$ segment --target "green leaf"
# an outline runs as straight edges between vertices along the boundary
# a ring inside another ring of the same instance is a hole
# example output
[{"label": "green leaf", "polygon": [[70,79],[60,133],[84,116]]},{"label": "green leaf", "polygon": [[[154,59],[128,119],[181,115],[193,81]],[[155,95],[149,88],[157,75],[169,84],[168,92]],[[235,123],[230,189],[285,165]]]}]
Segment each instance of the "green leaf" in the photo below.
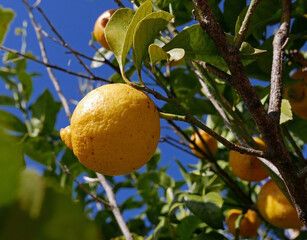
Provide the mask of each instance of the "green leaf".
[{"label": "green leaf", "polygon": [[[187,27],[168,43],[162,48],[166,51],[176,48],[181,48],[185,50],[185,58],[207,62],[223,70],[227,70],[227,66],[223,58],[220,54],[215,45],[213,41],[205,31],[201,28],[199,24],[197,24],[190,27]],[[258,49],[253,48],[252,46],[245,42],[244,42],[240,50],[240,54],[243,65],[249,64],[255,60],[257,56],[265,51]],[[232,44],[234,40],[234,37],[226,33],[227,40]]]},{"label": "green leaf", "polygon": [[151,158],[149,162],[147,162],[146,167],[148,171],[152,170],[156,170],[159,162],[160,162],[161,158],[161,153],[159,149],[157,149],[154,154]]},{"label": "green leaf", "polygon": [[3,9],[0,5],[0,45],[4,42],[5,36],[8,30],[10,22],[11,22],[14,16],[15,15],[13,11],[9,9]]},{"label": "green leaf", "polygon": [[159,45],[155,44],[151,44],[150,46],[149,44],[148,50],[151,64],[153,65],[163,60],[167,60],[168,59],[168,55],[167,54]]},{"label": "green leaf", "polygon": [[24,163],[23,156],[19,145],[18,145],[12,141],[9,136],[7,136],[2,132],[0,127],[0,130],[0,171],[0,208],[12,202],[16,198],[18,185],[19,181],[19,175],[23,167]]},{"label": "green leaf", "polygon": [[176,229],[176,233],[178,237],[177,239],[180,240],[184,240],[191,239],[191,237],[193,233],[198,227],[198,226],[201,222],[200,219],[192,215],[190,216],[188,216],[181,220],[179,224]]},{"label": "green leaf", "polygon": [[33,130],[31,136],[36,136],[41,133],[44,134],[50,134],[54,129],[57,114],[61,107],[61,103],[54,101],[53,97],[49,91],[50,90],[46,89],[31,106],[32,114],[31,122],[34,129]]},{"label": "green leaf", "polygon": [[39,217],[41,210],[44,198],[44,194],[45,184],[44,180],[35,172],[33,171],[25,171],[21,176],[20,182],[19,193],[20,208],[28,213],[30,218],[32,219],[36,219]]},{"label": "green leaf", "polygon": [[12,114],[8,112],[1,110],[0,111],[0,127],[6,128],[6,129],[18,132],[26,133],[27,132],[27,128],[26,126],[19,118]]},{"label": "green leaf", "polygon": [[228,238],[227,238],[221,234],[217,232],[212,231],[208,233],[204,232],[198,235],[197,240],[205,240],[203,239],[208,240],[228,240]]},{"label": "green leaf", "polygon": [[132,21],[133,17],[135,13],[134,11],[128,8],[121,8],[123,9],[118,9],[112,16],[109,21],[105,29],[105,33],[106,39],[109,45],[111,50],[114,54],[117,60],[122,73],[124,72],[124,60],[122,60],[126,58],[126,55],[124,56],[125,49],[130,48],[130,46],[125,45],[126,39],[128,32],[129,26]]},{"label": "green leaf", "polygon": [[[152,5],[151,0],[148,0],[142,4],[138,9],[135,14],[132,10],[125,9],[125,10],[121,9],[116,12],[112,17],[107,25],[106,30],[106,37],[111,49],[114,53],[119,64],[122,73],[124,76],[124,71],[125,61],[129,51],[133,42],[133,38],[136,27],[139,22],[145,17],[152,12]],[[116,33],[120,35],[112,35]],[[119,29],[121,32],[119,33]]]},{"label": "green leaf", "polygon": [[174,16],[167,12],[161,11],[157,11],[159,12],[154,12],[148,15],[138,23],[134,34],[133,45],[134,52],[133,56],[133,60],[137,70],[140,70],[142,66],[142,62],[148,50],[148,46],[152,43],[154,39],[160,31],[164,29],[168,23]]},{"label": "green leaf", "polygon": [[28,101],[30,98],[33,90],[33,86],[32,79],[31,75],[27,73],[23,70],[19,71],[18,72],[18,80],[21,82],[22,86],[22,93],[26,100]]},{"label": "green leaf", "polygon": [[223,202],[223,200],[221,196],[216,192],[211,192],[202,197],[198,195],[187,194],[185,197],[185,201],[186,205],[192,213],[210,226],[214,228],[221,229],[223,229],[223,215],[221,209]]},{"label": "green leaf", "polygon": [[38,137],[27,137],[24,141],[22,145],[24,153],[32,159],[46,166],[50,166],[50,165],[54,164],[54,159],[52,153],[55,151],[54,146],[51,142],[49,142],[46,138],[41,136],[36,136]]},{"label": "green leaf", "polygon": [[235,32],[235,26],[238,16],[246,5],[246,0],[226,0],[224,4],[224,13],[223,15],[224,21],[231,33],[234,34]]},{"label": "green leaf", "polygon": [[292,111],[291,110],[291,106],[289,101],[285,99],[282,99],[281,107],[280,124],[286,123],[285,122],[293,119]]},{"label": "green leaf", "polygon": [[[0,219],[1,224],[0,239],[29,239],[37,240],[41,239],[48,240],[78,240],[97,239],[98,230],[94,222],[89,220],[84,213],[84,209],[78,204],[72,201],[70,193],[68,194],[64,193],[58,184],[49,180],[43,178],[33,171],[23,175],[21,189],[22,193],[20,196],[20,202],[5,211],[0,212],[4,221]],[[16,227],[16,223],[21,223]]]},{"label": "green leaf", "polygon": [[159,236],[159,235],[163,228],[166,224],[166,219],[165,217],[161,217],[160,220],[159,224],[156,227],[152,235],[151,235],[146,239],[149,240],[157,240]]},{"label": "green leaf", "polygon": [[15,101],[12,97],[4,95],[0,95],[0,105],[11,106],[15,106],[16,102]]}]

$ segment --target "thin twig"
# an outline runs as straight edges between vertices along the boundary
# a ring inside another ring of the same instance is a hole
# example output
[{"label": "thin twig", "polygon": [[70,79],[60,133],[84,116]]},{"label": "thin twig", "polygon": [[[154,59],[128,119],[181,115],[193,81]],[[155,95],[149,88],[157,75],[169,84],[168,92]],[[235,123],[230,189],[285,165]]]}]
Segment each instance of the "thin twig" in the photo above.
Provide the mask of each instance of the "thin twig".
[{"label": "thin twig", "polygon": [[120,8],[125,8],[125,7],[121,1],[119,0],[114,0],[114,3],[115,1]]},{"label": "thin twig", "polygon": [[44,12],[40,7],[37,7],[37,9],[41,14],[50,27],[52,31],[53,31],[60,40],[63,46],[64,46],[70,50],[78,60],[79,62],[83,67],[91,76],[95,78],[96,77],[94,73],[92,73],[92,72],[82,60],[79,56],[75,51],[75,50],[71,48],[61,35],[56,29],[51,22]]},{"label": "thin twig", "polygon": [[[40,33],[40,28],[36,22],[31,8],[28,3],[27,0],[22,0],[26,6],[28,11],[29,16],[35,31],[38,41],[43,61],[45,65],[50,63],[49,62],[46,51],[41,32]],[[67,117],[69,120],[71,117],[71,113],[67,99],[66,99],[61,90],[58,79],[56,77],[53,72],[51,68],[47,66],[46,68],[50,78],[54,86],[62,104]]]},{"label": "thin twig", "polygon": [[54,157],[57,162],[64,173],[70,177],[82,190],[93,198],[96,202],[100,203],[106,207],[110,209],[114,209],[113,208],[112,204],[109,203],[100,198],[96,195],[94,195],[81,183],[72,175],[70,171],[67,167],[67,166],[62,164],[57,158],[55,154],[54,153]]},{"label": "thin twig", "polygon": [[49,68],[53,68],[53,69],[61,71],[71,75],[77,76],[85,79],[92,80],[96,80],[109,83],[110,81],[106,79],[99,77],[94,77],[78,73],[77,73],[55,65],[41,61],[31,56],[24,54],[13,49],[8,48],[2,45],[1,47],[0,45],[0,49],[2,49],[8,52],[10,52],[16,54],[25,58],[33,61],[43,65]]},{"label": "thin twig", "polygon": [[97,176],[101,185],[103,186],[105,190],[110,203],[112,206],[112,211],[116,219],[123,234],[127,240],[133,240],[132,234],[130,232],[124,220],[119,208],[116,200],[115,195],[112,188],[109,184],[106,179],[102,174],[96,173]]},{"label": "thin twig", "polygon": [[256,9],[257,5],[259,4],[260,0],[251,0],[251,2],[246,13],[243,21],[239,31],[234,41],[234,47],[239,50],[245,38],[249,25],[252,19],[253,14]]},{"label": "thin twig", "polygon": [[273,41],[273,58],[271,74],[271,83],[269,104],[268,113],[271,118],[275,124],[279,124],[281,105],[282,97],[283,63],[285,42],[286,44],[289,34],[290,23],[291,17],[291,0],[282,0],[282,15],[281,22],[280,26],[278,30],[275,34]]}]

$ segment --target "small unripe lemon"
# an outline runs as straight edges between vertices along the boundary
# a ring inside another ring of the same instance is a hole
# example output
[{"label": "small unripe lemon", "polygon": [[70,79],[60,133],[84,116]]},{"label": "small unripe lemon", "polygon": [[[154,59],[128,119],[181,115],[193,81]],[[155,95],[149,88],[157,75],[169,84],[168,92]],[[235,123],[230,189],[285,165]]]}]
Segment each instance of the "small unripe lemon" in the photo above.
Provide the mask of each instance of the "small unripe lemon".
[{"label": "small unripe lemon", "polygon": [[[252,181],[260,181],[265,179],[269,176],[268,175],[266,171],[260,162],[257,158],[257,157],[245,154],[242,154],[236,151],[231,150],[229,153],[229,163],[232,171],[235,175],[243,180],[251,182]],[[259,146],[261,150],[265,150],[266,149],[265,144],[262,140],[258,138],[254,138],[255,141]]]},{"label": "small unripe lemon", "polygon": [[303,225],[299,219],[297,214],[294,208],[277,186],[274,181],[270,180],[261,188],[258,196],[257,205],[260,213],[266,221],[275,226],[281,228],[287,228],[300,229]]},{"label": "small unripe lemon", "polygon": [[100,45],[109,50],[110,50],[110,48],[106,40],[105,35],[105,28],[109,20],[116,10],[117,9],[111,9],[113,10],[108,10],[102,13],[98,18],[95,23],[94,28],[93,35],[94,35],[96,40],[100,43]]},{"label": "small unripe lemon", "polygon": [[[239,228],[239,236],[247,237],[251,237],[257,235],[257,231],[260,226],[260,220],[256,212],[250,209],[248,209],[248,211],[244,214],[243,218],[240,223]],[[235,225],[236,221],[238,218],[242,213],[242,211],[237,209],[231,209],[228,213],[225,220],[226,224],[228,227],[228,231],[234,235],[235,235],[235,229],[236,231]]]},{"label": "small unripe lemon", "polygon": [[85,96],[78,104],[72,115],[71,121],[71,125],[60,131],[61,138],[68,147],[71,148],[81,163],[91,170],[107,175],[123,175],[134,171],[138,169],[148,162],[156,149],[160,138],[160,123],[159,114],[154,103],[147,94],[133,87],[126,84],[107,84],[92,91]]},{"label": "small unripe lemon", "polygon": [[[218,150],[217,143],[216,139],[215,139],[210,135],[201,129],[198,131],[201,136],[206,144],[207,144],[207,146],[207,147],[204,145],[196,131],[193,133],[190,139],[195,142],[196,146],[203,151],[203,152],[208,153],[208,151],[207,149],[208,148],[213,156],[217,151]],[[201,158],[203,158],[204,157],[202,153],[197,150],[192,143],[190,143],[190,147],[193,153],[197,156]]]}]

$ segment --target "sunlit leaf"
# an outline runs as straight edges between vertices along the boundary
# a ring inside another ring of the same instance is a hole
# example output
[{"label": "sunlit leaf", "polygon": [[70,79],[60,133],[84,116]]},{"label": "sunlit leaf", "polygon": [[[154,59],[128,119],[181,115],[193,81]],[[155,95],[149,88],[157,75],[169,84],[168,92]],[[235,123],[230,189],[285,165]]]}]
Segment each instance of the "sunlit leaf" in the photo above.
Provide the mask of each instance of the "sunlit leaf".
[{"label": "sunlit leaf", "polygon": [[148,50],[151,64],[153,65],[160,61],[169,59],[167,54],[161,47],[156,44],[151,44],[150,46],[149,44]]},{"label": "sunlit leaf", "polygon": [[281,107],[280,124],[286,123],[285,122],[293,119],[292,111],[291,110],[291,106],[289,101],[285,99],[282,99]]},{"label": "sunlit leaf", "polygon": [[[227,70],[227,66],[223,58],[220,54],[216,47],[214,42],[205,31],[201,28],[199,24],[197,24],[190,27],[187,27],[168,43],[162,48],[166,51],[176,48],[180,48],[184,49],[185,53],[185,58],[196,60],[204,61],[209,63],[223,70]],[[241,47],[240,52],[241,59],[244,65],[248,64],[255,60],[258,55],[263,53],[263,50],[253,48],[252,46],[244,42]],[[226,33],[226,37],[229,42],[232,43],[234,39],[234,37]]]},{"label": "sunlit leaf", "polygon": [[[109,60],[113,55],[113,53],[102,47],[102,48],[99,49],[98,52],[96,52],[93,58],[94,59],[96,59],[91,62],[91,63],[90,67],[92,68],[96,68],[101,67],[104,63],[105,59]],[[95,61],[96,60],[98,61]]]},{"label": "sunlit leaf", "polygon": [[164,29],[168,23],[173,17],[172,15],[167,12],[161,11],[157,11],[159,12],[154,12],[148,15],[138,23],[134,34],[133,45],[134,52],[133,59],[135,65],[137,70],[140,70],[142,66],[142,62],[148,50],[148,46],[152,43],[154,39],[160,31]]},{"label": "sunlit leaf", "polygon": [[129,9],[119,9],[112,17],[107,25],[106,30],[106,38],[109,44],[111,49],[114,53],[119,64],[122,74],[124,73],[125,61],[130,48],[132,44],[133,40],[134,33],[137,25],[142,19],[152,12],[152,4],[150,0],[148,0],[142,4],[135,13]]}]

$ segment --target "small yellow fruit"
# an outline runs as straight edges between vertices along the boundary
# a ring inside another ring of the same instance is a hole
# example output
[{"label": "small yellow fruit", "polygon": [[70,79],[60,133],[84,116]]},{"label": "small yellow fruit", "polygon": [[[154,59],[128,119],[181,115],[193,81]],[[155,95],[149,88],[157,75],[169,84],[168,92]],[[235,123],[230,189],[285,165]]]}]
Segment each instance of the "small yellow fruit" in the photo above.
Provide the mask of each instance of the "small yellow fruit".
[{"label": "small yellow fruit", "polygon": [[257,205],[260,213],[266,221],[275,226],[281,228],[287,228],[300,229],[303,225],[299,219],[297,214],[294,208],[277,186],[272,180],[269,180],[261,189],[258,196]]},{"label": "small yellow fruit", "polygon": [[[201,130],[198,130],[199,133],[202,137],[207,146],[212,154],[213,155],[217,152],[218,148],[217,146],[217,142],[214,138],[204,131],[200,129]],[[203,152],[208,153],[206,146],[203,144],[197,133],[198,132],[194,132],[191,137],[191,141],[194,141],[198,148],[202,150]],[[198,151],[197,150],[192,143],[190,143],[190,147],[192,151],[197,157],[202,158],[204,157],[202,153]]]},{"label": "small yellow fruit", "polygon": [[105,28],[109,20],[116,10],[117,9],[111,9],[113,10],[108,10],[102,13],[98,18],[95,23],[94,28],[93,35],[94,35],[96,40],[100,43],[100,45],[109,50],[110,50],[110,48],[106,40],[105,35]]},{"label": "small yellow fruit", "polygon": [[285,96],[289,101],[291,105],[292,111],[298,116],[304,119],[307,119],[307,71],[303,71],[303,69],[299,69],[297,72],[292,75],[293,80],[294,79],[304,79],[304,81],[295,84],[290,86],[285,89]]},{"label": "small yellow fruit", "polygon": [[134,171],[138,169],[148,162],[155,151],[159,141],[160,133],[160,123],[159,114],[154,103],[147,94],[131,86],[124,84],[107,84],[92,91],[85,96],[78,104],[71,118],[71,125],[61,131],[61,137],[65,144],[72,149],[74,153],[83,165],[92,170],[100,173],[113,176],[126,174]]},{"label": "small yellow fruit", "polygon": [[[257,157],[245,154],[242,154],[236,151],[231,150],[229,154],[229,163],[232,171],[235,175],[243,180],[250,181],[248,182],[255,181],[260,181],[265,179],[269,176],[268,175],[266,171],[257,158]],[[262,140],[258,138],[254,138],[255,141],[259,146],[261,150],[265,150],[266,149],[265,144]]]},{"label": "small yellow fruit", "polygon": [[[257,235],[257,231],[260,226],[260,220],[256,212],[250,209],[244,214],[243,218],[240,223],[239,230],[239,236],[247,237],[251,237]],[[231,209],[228,213],[225,220],[226,224],[228,227],[228,231],[234,235],[235,237],[235,223],[237,219],[242,213],[242,211],[237,209]]]}]

